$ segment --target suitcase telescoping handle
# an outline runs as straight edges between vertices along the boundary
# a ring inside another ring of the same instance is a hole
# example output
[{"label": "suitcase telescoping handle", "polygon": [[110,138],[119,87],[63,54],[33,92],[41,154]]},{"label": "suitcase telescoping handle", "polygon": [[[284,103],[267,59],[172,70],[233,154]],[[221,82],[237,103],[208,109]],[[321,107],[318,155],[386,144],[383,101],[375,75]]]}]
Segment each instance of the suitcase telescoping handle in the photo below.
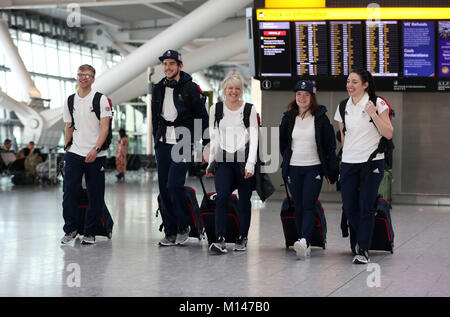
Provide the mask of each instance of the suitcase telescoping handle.
[{"label": "suitcase telescoping handle", "polygon": [[198,176],[203,192],[204,193],[204,197],[208,198],[208,197],[205,187],[202,176],[201,174],[196,175]]},{"label": "suitcase telescoping handle", "polygon": [[288,191],[288,187],[285,179],[283,177],[283,185],[281,186],[284,186],[286,192],[286,196],[288,201],[289,206],[292,206],[291,199]]}]

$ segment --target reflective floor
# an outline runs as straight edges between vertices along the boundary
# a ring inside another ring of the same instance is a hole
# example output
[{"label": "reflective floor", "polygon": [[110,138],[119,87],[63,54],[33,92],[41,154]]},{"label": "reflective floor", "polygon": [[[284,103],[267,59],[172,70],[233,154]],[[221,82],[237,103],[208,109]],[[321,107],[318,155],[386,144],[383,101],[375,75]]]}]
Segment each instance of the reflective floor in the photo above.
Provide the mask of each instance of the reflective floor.
[{"label": "reflective floor", "polygon": [[[395,253],[371,252],[371,265],[353,265],[348,239],[340,237],[340,204],[324,203],[328,225],[327,250],[313,249],[311,257],[305,261],[297,260],[294,250],[286,250],[279,216],[281,200],[272,198],[264,204],[254,196],[248,252],[234,253],[230,244],[228,255],[209,255],[206,241],[190,240],[187,246],[163,248],[157,246],[163,234],[158,231],[161,217],[155,217],[157,190],[156,173],[139,171],[127,173],[126,183],[116,183],[113,172],[107,175],[106,201],[115,222],[112,240],[100,237],[94,246],[81,246],[78,239],[73,246],[60,246],[59,241],[63,234],[61,208],[62,194],[61,185],[15,187],[4,177],[0,181],[0,296],[242,296],[442,296],[450,296],[450,207],[414,206],[394,206],[392,213],[395,235]],[[188,178],[188,183],[197,189],[198,199],[201,200],[201,187],[195,178]],[[206,189],[213,190],[213,184],[208,180]]]}]

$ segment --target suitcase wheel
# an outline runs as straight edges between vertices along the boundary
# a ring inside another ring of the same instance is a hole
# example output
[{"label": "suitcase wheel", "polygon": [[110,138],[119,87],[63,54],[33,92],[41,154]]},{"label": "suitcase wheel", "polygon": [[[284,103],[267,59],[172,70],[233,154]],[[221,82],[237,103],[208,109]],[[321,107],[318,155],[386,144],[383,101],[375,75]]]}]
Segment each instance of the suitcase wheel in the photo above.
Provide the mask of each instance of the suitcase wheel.
[{"label": "suitcase wheel", "polygon": [[112,232],[109,232],[107,236],[108,239],[112,239]]}]

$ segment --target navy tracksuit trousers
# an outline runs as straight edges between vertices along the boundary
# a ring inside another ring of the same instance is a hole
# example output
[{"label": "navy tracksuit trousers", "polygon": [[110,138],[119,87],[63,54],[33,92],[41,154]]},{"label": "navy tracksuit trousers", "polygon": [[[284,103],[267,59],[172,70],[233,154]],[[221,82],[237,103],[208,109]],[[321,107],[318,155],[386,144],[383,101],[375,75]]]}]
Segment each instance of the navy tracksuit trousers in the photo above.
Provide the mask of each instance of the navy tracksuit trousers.
[{"label": "navy tracksuit trousers", "polygon": [[86,186],[89,204],[86,210],[84,234],[95,236],[98,220],[104,207],[105,177],[104,167],[106,157],[97,157],[95,161],[91,163],[85,163],[85,157],[69,152],[64,155],[65,165],[63,187],[63,217],[65,222],[63,229],[65,233],[69,233],[78,230],[80,217],[77,198],[82,185],[82,176],[85,175]]},{"label": "navy tracksuit trousers", "polygon": [[188,169],[188,163],[184,162],[174,162],[171,155],[172,149],[174,145],[161,142],[157,142],[155,146],[155,151],[157,163],[157,168],[159,188],[162,203],[161,212],[166,236],[176,235],[178,231],[186,228],[189,224],[189,211],[186,203],[185,182],[186,176]]},{"label": "navy tracksuit trousers", "polygon": [[255,184],[255,177],[253,176],[245,180],[238,162],[220,162],[215,172],[214,182],[217,194],[216,199],[216,210],[215,223],[216,237],[225,236],[226,231],[228,204],[229,198],[233,191],[237,188],[239,197],[238,208],[238,214],[240,225],[239,236],[247,237],[250,225],[251,217],[251,197]]},{"label": "navy tracksuit trousers", "polygon": [[321,175],[321,165],[315,165],[313,166],[289,166],[289,175],[288,184],[294,205],[295,211],[295,223],[299,239],[304,238],[306,239],[308,246],[311,240],[313,231],[316,223],[315,209],[317,200],[321,190],[323,179]]},{"label": "navy tracksuit trousers", "polygon": [[[371,246],[375,220],[376,206],[376,200],[378,193],[379,186],[383,178],[384,172],[384,159],[371,161],[366,167],[366,163],[342,163],[339,179],[341,190],[344,212],[351,226],[356,234],[356,242],[361,250],[367,251]],[[361,180],[365,175],[365,179],[362,185]]]}]

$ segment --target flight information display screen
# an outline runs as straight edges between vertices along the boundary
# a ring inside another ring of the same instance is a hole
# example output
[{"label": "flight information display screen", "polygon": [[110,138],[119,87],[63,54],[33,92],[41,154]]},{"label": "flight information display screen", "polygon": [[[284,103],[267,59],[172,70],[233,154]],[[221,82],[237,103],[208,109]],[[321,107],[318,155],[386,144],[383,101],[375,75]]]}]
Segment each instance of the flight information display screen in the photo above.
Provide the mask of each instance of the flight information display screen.
[{"label": "flight information display screen", "polygon": [[403,24],[403,76],[435,77],[435,62],[434,53],[435,49],[434,34],[435,22],[417,21],[405,21]]},{"label": "flight information display screen", "polygon": [[283,77],[288,77],[292,76],[292,68],[290,46],[290,22],[259,22],[259,42],[260,72],[261,76],[274,77],[272,76]]},{"label": "flight information display screen", "polygon": [[328,60],[328,49],[327,40],[328,36],[327,31],[327,25],[325,21],[319,22],[295,22],[295,49],[297,75],[328,75],[328,69],[329,65]]},{"label": "flight information display screen", "polygon": [[277,9],[256,9],[252,15],[247,16],[252,36],[249,40],[252,55],[251,72],[257,79],[261,79],[261,89],[291,90],[299,79],[313,80],[319,90],[340,91],[344,90],[347,77],[353,69],[362,68],[367,69],[373,76],[378,91],[435,91],[450,92],[450,19],[415,19],[399,12],[396,19],[387,19],[389,11],[386,11],[386,18],[377,19],[375,15],[370,19],[353,19],[349,12],[346,16],[336,8],[312,9],[285,10]]},{"label": "flight information display screen", "polygon": [[450,77],[450,21],[438,21],[438,45],[439,67],[439,77]]},{"label": "flight information display screen", "polygon": [[366,53],[367,57],[366,68],[368,70],[375,76],[395,77],[399,75],[399,44],[398,21],[378,21],[374,22],[368,21],[366,24]]},{"label": "flight information display screen", "polygon": [[330,21],[330,42],[331,64],[331,75],[335,76],[344,75],[348,75],[351,70],[354,69],[363,67],[363,46],[362,25],[362,21],[356,21],[340,22]]}]

